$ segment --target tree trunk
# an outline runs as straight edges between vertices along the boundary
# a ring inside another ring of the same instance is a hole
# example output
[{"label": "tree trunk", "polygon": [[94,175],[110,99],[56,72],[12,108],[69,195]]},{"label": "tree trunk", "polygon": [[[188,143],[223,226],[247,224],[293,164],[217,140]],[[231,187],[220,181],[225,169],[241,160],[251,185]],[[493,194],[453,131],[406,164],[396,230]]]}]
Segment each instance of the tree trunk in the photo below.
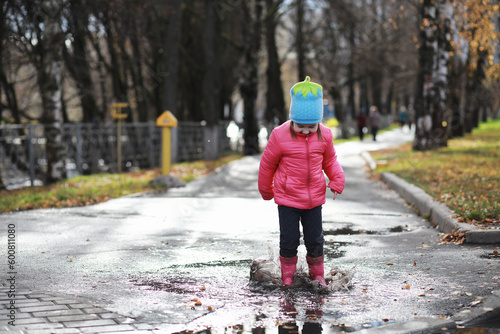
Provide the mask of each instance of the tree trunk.
[{"label": "tree trunk", "polygon": [[488,54],[479,50],[477,52],[477,59],[476,66],[471,78],[468,78],[467,84],[466,105],[466,113],[465,117],[466,121],[466,132],[470,133],[475,128],[479,127],[480,115],[480,108],[486,104],[486,100],[482,97],[486,94],[483,94],[484,88],[482,83],[485,77],[484,69],[485,65],[485,58]]},{"label": "tree trunk", "polygon": [[267,55],[268,63],[266,74],[267,80],[265,120],[268,124],[269,129],[271,129],[277,125],[286,121],[288,117],[288,114],[285,110],[284,94],[281,79],[281,70],[275,35],[278,17],[278,12],[283,0],[266,0],[267,14],[265,18]]},{"label": "tree trunk", "polygon": [[303,0],[297,0],[297,16],[296,47],[298,66],[298,81],[303,81],[306,75],[305,70],[305,57],[304,34],[304,5]]},{"label": "tree trunk", "polygon": [[137,18],[132,15],[131,19],[132,28],[130,32],[130,39],[132,46],[132,50],[133,64],[131,64],[131,71],[135,72],[134,79],[134,90],[137,107],[138,118],[139,122],[146,122],[152,119],[154,119],[149,110],[147,89],[145,86],[144,77],[142,67],[143,62],[142,58],[140,37],[138,35]]},{"label": "tree trunk", "polygon": [[346,122],[343,110],[343,105],[342,96],[340,91],[336,85],[332,84],[328,86],[328,91],[329,95],[333,98],[334,102],[335,112],[335,116],[340,125],[341,131],[341,136],[343,139],[347,139],[349,135],[348,132],[347,122]]},{"label": "tree trunk", "polygon": [[259,131],[256,114],[256,103],[258,92],[258,68],[259,64],[258,60],[261,43],[261,22],[262,6],[260,2],[254,1],[250,1],[248,5],[245,1],[243,6],[245,23],[244,40],[244,45],[242,82],[240,86],[240,93],[244,101],[244,155],[254,155],[260,152],[258,136]]},{"label": "tree trunk", "polygon": [[348,88],[348,105],[350,110],[350,114],[352,119],[356,119],[357,114],[355,104],[355,87],[354,89],[355,81],[355,74],[354,63],[355,61],[354,56],[355,40],[354,23],[349,24],[349,43],[351,52],[350,53],[350,57],[348,67],[348,76],[347,80]]},{"label": "tree trunk", "polygon": [[214,6],[212,0],[205,0],[205,14],[206,18],[205,25],[203,43],[203,47],[205,58],[205,72],[202,85],[203,93],[203,106],[202,108],[207,125],[207,131],[210,135],[205,144],[206,153],[205,159],[210,160],[214,160],[218,158],[218,137],[217,124],[220,118],[221,111],[220,106],[220,82],[219,78],[220,72],[220,65],[219,61],[221,57],[219,50],[217,22],[221,22],[217,18]]},{"label": "tree trunk", "polygon": [[70,16],[71,20],[69,24],[69,28],[73,37],[72,44],[72,50],[71,54],[64,45],[63,54],[67,69],[75,81],[78,90],[83,116],[83,122],[91,122],[97,120],[99,115],[98,109],[95,97],[95,87],[91,75],[91,69],[87,57],[87,52],[86,47],[87,43],[85,38],[89,23],[88,20],[88,14],[85,10],[81,0],[70,2]]},{"label": "tree trunk", "polygon": [[419,91],[416,100],[416,108],[417,116],[414,149],[419,150],[427,150],[446,146],[448,138],[448,125],[451,121],[451,114],[447,111],[449,76],[448,68],[451,37],[450,27],[452,12],[452,7],[448,0],[424,0],[421,6],[422,14],[421,29],[420,66],[418,86]]},{"label": "tree trunk", "polygon": [[182,0],[173,0],[172,2],[170,13],[170,21],[165,42],[164,49],[168,50],[168,54],[166,67],[167,71],[167,76],[163,82],[164,88],[164,93],[163,110],[169,110],[176,116],[178,112],[177,107],[178,98],[177,94],[178,78],[179,54],[179,44],[181,40],[182,10]]},{"label": "tree trunk", "polygon": [[382,102],[382,88],[383,77],[384,79],[383,71],[380,69],[373,69],[369,74],[370,78],[370,82],[372,95],[372,101],[373,105],[377,106],[378,110],[383,114],[386,114],[385,109]]},{"label": "tree trunk", "polygon": [[438,24],[437,11],[434,0],[424,0],[421,5],[420,18],[419,22],[420,28],[419,69],[417,83],[417,93],[415,101],[416,123],[416,132],[413,146],[415,150],[427,150],[431,148],[431,137],[433,106],[433,88],[434,84],[432,79],[435,55],[437,54],[437,30]]},{"label": "tree trunk", "polygon": [[441,0],[437,3],[438,33],[437,37],[438,49],[435,61],[435,65],[433,73],[434,91],[434,110],[431,137],[431,148],[447,147],[448,135],[448,125],[451,121],[451,115],[447,109],[448,99],[449,73],[448,67],[449,63],[449,55],[452,48],[450,44],[451,40],[451,21],[453,10],[449,0]]},{"label": "tree trunk", "polygon": [[0,41],[2,41],[0,44],[0,122],[4,121],[3,120],[3,115],[4,107],[1,102],[2,90],[4,91],[8,109],[10,110],[11,115],[14,119],[14,123],[18,124],[21,122],[16,93],[13,83],[9,82],[7,75],[4,68],[8,65],[4,64],[4,59],[7,59],[7,56],[4,52],[4,45],[9,45],[3,42],[7,40],[7,30],[5,24],[6,9],[3,5],[0,9]]},{"label": "tree trunk", "polygon": [[113,26],[114,24],[112,15],[115,15],[109,7],[103,13],[103,24],[107,34],[106,41],[110,59],[110,68],[112,81],[113,95],[115,99],[115,102],[127,102],[128,100],[127,96],[126,75],[123,68],[122,60],[118,52],[115,39],[117,34]]},{"label": "tree trunk", "polygon": [[451,124],[450,137],[462,137],[465,133],[464,119],[463,112],[464,112],[463,103],[465,92],[464,86],[466,73],[465,71],[465,67],[460,58],[456,56],[453,59],[454,63],[450,75],[450,98],[451,120]]},{"label": "tree trunk", "polygon": [[43,111],[43,119],[45,126],[47,165],[46,183],[52,183],[66,178],[64,142],[62,129],[63,125],[63,117],[61,107],[61,67],[62,49],[64,41],[64,37],[62,33],[60,18],[63,5],[60,0],[47,0],[42,2],[42,14],[44,22],[44,38],[41,42],[41,62],[38,74],[38,81],[41,95]]}]

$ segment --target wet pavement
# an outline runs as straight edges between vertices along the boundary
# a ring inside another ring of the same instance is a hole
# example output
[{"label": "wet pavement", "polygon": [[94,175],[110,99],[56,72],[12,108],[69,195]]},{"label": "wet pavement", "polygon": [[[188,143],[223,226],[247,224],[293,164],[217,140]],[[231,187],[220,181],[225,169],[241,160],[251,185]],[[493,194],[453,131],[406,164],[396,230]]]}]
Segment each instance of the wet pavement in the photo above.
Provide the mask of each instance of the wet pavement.
[{"label": "wet pavement", "polygon": [[[334,201],[330,197],[323,207],[326,265],[351,274],[351,287],[322,294],[304,286],[284,291],[276,286],[250,282],[250,265],[254,259],[267,259],[276,263],[279,237],[276,204],[260,200],[257,188],[258,157],[247,157],[223,167],[209,176],[197,179],[184,188],[172,189],[162,196],[141,194],[83,208],[39,210],[0,215],[3,226],[15,226],[16,264],[14,268],[3,267],[0,303],[8,307],[14,299],[16,327],[8,325],[10,309],[0,309],[0,330],[27,333],[71,333],[140,332],[168,333],[211,330],[211,333],[320,333],[388,331],[399,333],[453,327],[473,318],[491,314],[500,304],[500,259],[497,255],[498,245],[459,245],[442,243],[440,233],[383,183],[370,178],[360,154],[364,151],[399,145],[411,139],[411,134],[400,129],[378,135],[378,141],[353,142],[335,146],[346,175],[346,191]],[[11,238],[6,230],[1,234],[2,258],[8,259],[7,246]],[[299,270],[305,271],[305,247],[299,246]],[[6,280],[15,276],[15,299],[7,297],[13,282]]]}]

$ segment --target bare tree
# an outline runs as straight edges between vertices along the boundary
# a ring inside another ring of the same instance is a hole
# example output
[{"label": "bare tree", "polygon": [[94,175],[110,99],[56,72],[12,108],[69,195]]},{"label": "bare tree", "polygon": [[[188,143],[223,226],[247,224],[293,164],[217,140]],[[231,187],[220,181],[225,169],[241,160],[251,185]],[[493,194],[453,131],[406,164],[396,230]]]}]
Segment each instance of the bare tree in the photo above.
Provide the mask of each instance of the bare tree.
[{"label": "bare tree", "polygon": [[64,3],[60,0],[46,0],[42,2],[42,8],[40,13],[43,20],[44,29],[43,33],[44,39],[39,41],[41,58],[38,76],[43,108],[43,119],[45,126],[46,149],[47,159],[47,166],[46,183],[52,183],[66,178],[66,172],[64,159],[65,155],[62,129],[63,125],[63,118],[61,104],[61,73],[62,51],[64,40],[64,35],[61,28],[61,16]]},{"label": "bare tree", "polygon": [[96,120],[100,115],[95,96],[95,88],[91,73],[91,65],[89,61],[88,50],[89,43],[87,41],[90,13],[87,6],[83,0],[70,1],[67,10],[66,19],[68,23],[68,37],[71,38],[71,47],[64,44],[63,53],[65,63],[68,71],[75,81],[79,96],[82,109],[83,118],[83,122],[91,122]]},{"label": "bare tree", "polygon": [[203,88],[204,114],[207,125],[206,131],[210,134],[209,144],[207,147],[207,153],[205,157],[210,160],[215,160],[218,156],[218,129],[217,124],[220,118],[220,66],[220,51],[218,25],[219,21],[217,17],[213,1],[209,0],[205,0],[205,25],[203,43],[203,48],[205,56],[205,74],[203,80]]},{"label": "bare tree", "polygon": [[258,58],[261,47],[262,13],[263,9],[260,1],[243,1],[242,5],[243,9],[243,20],[245,27],[243,30],[243,52],[241,81],[239,89],[244,102],[244,155],[251,155],[259,153],[258,127],[256,115],[256,101],[258,93],[258,67],[259,63]]},{"label": "bare tree", "polygon": [[171,3],[169,24],[163,48],[168,51],[168,57],[166,58],[167,64],[166,63],[167,75],[166,80],[163,82],[164,92],[163,110],[169,110],[175,115],[178,113],[177,108],[178,98],[177,94],[178,82],[178,75],[177,75],[179,63],[179,45],[182,29],[181,30],[182,8],[182,0],[172,0]]},{"label": "bare tree", "polygon": [[266,101],[265,119],[268,124],[269,128],[271,128],[278,124],[280,124],[287,119],[287,114],[285,110],[284,94],[281,79],[281,68],[276,41],[276,28],[279,21],[280,13],[280,7],[284,0],[266,0],[266,11],[265,20],[267,59],[268,61],[266,73],[267,84]]},{"label": "bare tree", "polygon": [[452,12],[450,4],[447,0],[434,1],[424,0],[421,6],[420,55],[420,70],[418,76],[418,91],[416,99],[416,134],[413,147],[417,150],[426,150],[447,145],[447,121],[446,112],[448,76],[448,67],[450,47],[450,17]]}]

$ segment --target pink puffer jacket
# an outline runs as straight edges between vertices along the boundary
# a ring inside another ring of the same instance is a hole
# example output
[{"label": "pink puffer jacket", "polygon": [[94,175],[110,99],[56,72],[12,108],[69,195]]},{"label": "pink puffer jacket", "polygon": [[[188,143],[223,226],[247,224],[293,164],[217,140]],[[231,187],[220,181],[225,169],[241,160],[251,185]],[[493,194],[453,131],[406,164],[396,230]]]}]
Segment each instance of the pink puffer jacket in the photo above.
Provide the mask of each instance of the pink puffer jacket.
[{"label": "pink puffer jacket", "polygon": [[279,205],[283,205],[301,209],[310,209],[326,203],[326,184],[323,169],[330,180],[328,187],[339,193],[343,191],[345,184],[345,178],[343,170],[338,161],[333,144],[333,137],[330,129],[320,124],[323,141],[319,140],[317,133],[307,135],[296,133],[297,138],[292,138],[290,131],[290,120],[272,131],[270,138],[261,159],[258,180],[258,186],[263,200],[271,200],[274,196],[275,202]]}]

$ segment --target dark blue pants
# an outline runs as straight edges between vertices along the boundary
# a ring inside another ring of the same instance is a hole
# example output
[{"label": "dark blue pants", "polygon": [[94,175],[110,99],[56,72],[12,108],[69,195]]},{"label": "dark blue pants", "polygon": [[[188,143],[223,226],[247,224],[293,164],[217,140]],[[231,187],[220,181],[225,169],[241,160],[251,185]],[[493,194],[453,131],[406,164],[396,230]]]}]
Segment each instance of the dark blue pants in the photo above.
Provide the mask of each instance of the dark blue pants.
[{"label": "dark blue pants", "polygon": [[308,256],[313,257],[318,257],[323,255],[323,248],[324,240],[322,228],[322,205],[311,209],[299,209],[282,205],[278,206],[280,229],[280,255],[284,257],[293,257],[297,255],[297,249],[300,243],[300,235],[299,222],[301,222],[304,236],[304,243],[306,247]]}]

